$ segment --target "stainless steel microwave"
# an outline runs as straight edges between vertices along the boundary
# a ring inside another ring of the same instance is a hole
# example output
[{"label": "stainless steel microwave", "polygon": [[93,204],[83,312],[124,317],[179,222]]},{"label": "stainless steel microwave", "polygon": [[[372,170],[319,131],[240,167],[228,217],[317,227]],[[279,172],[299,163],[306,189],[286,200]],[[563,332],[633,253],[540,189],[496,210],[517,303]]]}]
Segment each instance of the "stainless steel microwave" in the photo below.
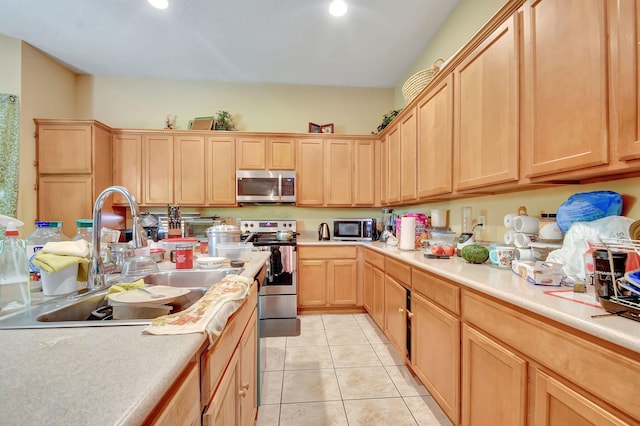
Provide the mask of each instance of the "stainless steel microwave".
[{"label": "stainless steel microwave", "polygon": [[333,236],[334,240],[369,241],[375,240],[377,236],[376,229],[376,220],[369,218],[363,219],[345,218],[333,219],[333,227],[334,231]]},{"label": "stainless steel microwave", "polygon": [[240,170],[236,172],[236,201],[240,203],[296,203],[295,180],[295,171],[270,171],[248,170]]}]

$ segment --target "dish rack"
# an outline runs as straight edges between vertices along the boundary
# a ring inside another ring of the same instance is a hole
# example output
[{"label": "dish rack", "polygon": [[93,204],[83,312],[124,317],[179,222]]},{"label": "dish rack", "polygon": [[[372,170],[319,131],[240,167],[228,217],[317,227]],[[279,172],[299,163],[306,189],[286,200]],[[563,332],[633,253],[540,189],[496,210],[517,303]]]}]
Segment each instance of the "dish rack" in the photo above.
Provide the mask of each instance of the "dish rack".
[{"label": "dish rack", "polygon": [[640,240],[622,239],[602,239],[602,247],[608,251],[609,269],[614,280],[613,289],[613,294],[607,297],[600,296],[600,302],[602,307],[607,311],[636,321],[640,321],[640,296],[633,294],[626,295],[619,287],[619,281],[626,282],[623,270],[620,278],[615,279],[616,273],[614,266],[614,262],[612,253],[617,252],[634,253],[640,256]]}]

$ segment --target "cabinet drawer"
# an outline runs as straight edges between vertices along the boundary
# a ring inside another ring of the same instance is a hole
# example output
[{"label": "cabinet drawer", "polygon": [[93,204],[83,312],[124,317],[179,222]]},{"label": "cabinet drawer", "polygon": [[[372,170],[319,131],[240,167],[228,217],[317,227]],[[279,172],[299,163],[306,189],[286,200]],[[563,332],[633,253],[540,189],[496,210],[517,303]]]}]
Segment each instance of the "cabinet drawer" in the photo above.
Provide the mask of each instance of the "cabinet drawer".
[{"label": "cabinet drawer", "polygon": [[640,394],[640,363],[617,352],[559,329],[548,323],[512,310],[507,307],[465,290],[462,293],[462,314],[464,321],[472,323],[521,352],[605,401],[636,418],[640,418],[640,405],[637,401]]},{"label": "cabinet drawer", "polygon": [[456,285],[448,282],[434,275],[412,268],[411,283],[414,290],[452,312],[458,314],[460,313],[460,288]]},{"label": "cabinet drawer", "polygon": [[364,249],[364,261],[373,265],[380,269],[384,270],[384,266],[385,256],[382,254],[374,251],[370,249]]},{"label": "cabinet drawer", "polygon": [[350,258],[355,259],[357,256],[357,246],[335,246],[329,247],[307,246],[309,247],[302,246],[298,246],[298,259],[341,259]]},{"label": "cabinet drawer", "polygon": [[411,288],[411,267],[408,265],[390,258],[386,256],[385,261],[385,268],[386,274],[392,277],[406,287]]}]

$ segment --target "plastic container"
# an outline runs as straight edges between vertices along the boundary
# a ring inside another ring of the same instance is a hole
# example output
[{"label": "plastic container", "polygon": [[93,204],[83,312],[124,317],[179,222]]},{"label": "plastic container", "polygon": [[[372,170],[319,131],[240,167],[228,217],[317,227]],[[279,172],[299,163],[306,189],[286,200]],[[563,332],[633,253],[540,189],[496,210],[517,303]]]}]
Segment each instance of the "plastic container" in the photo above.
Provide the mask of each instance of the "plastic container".
[{"label": "plastic container", "polygon": [[435,241],[452,242],[456,241],[456,233],[452,231],[433,231],[433,230],[429,232],[429,240],[431,241]]},{"label": "plastic container", "polygon": [[225,258],[229,260],[238,260],[249,261],[251,256],[253,245],[249,243],[218,243],[216,246],[216,256]]},{"label": "plastic container", "polygon": [[43,270],[41,273],[42,291],[44,296],[53,296],[69,294],[77,290],[78,286],[77,282],[78,268],[78,264],[74,264],[56,272],[50,274]]},{"label": "plastic container", "polygon": [[34,292],[42,290],[41,276],[39,268],[32,264],[31,260],[37,252],[41,250],[46,243],[52,241],[58,241],[56,235],[50,230],[50,222],[46,221],[35,221],[36,229],[25,238],[27,256],[29,260],[30,284],[30,290]]},{"label": "plastic container", "polygon": [[49,224],[50,229],[52,230],[53,234],[57,239],[53,241],[68,241],[69,239],[63,232],[63,222],[61,221],[50,221]]},{"label": "plastic container", "polygon": [[1,216],[1,224],[7,227],[4,234],[5,238],[0,244],[0,315],[9,312],[28,307],[31,301],[29,283],[29,268],[26,248],[24,242],[17,237],[19,236],[16,226],[21,226],[23,223],[6,216]]},{"label": "plastic container", "polygon": [[75,235],[72,239],[74,241],[78,240],[83,239],[92,244],[93,238],[93,219],[78,219],[76,222],[77,231]]}]

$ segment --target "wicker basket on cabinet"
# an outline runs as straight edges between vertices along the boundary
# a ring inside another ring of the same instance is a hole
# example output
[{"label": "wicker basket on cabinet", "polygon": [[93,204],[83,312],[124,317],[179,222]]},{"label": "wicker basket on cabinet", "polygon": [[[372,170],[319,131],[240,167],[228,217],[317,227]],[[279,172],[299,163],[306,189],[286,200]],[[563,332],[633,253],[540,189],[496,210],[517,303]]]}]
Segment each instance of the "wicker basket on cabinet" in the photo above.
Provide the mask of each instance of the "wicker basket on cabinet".
[{"label": "wicker basket on cabinet", "polygon": [[432,67],[422,70],[409,77],[402,87],[402,92],[407,104],[411,102],[419,93],[435,76],[444,62],[444,59],[437,59],[434,63]]}]

